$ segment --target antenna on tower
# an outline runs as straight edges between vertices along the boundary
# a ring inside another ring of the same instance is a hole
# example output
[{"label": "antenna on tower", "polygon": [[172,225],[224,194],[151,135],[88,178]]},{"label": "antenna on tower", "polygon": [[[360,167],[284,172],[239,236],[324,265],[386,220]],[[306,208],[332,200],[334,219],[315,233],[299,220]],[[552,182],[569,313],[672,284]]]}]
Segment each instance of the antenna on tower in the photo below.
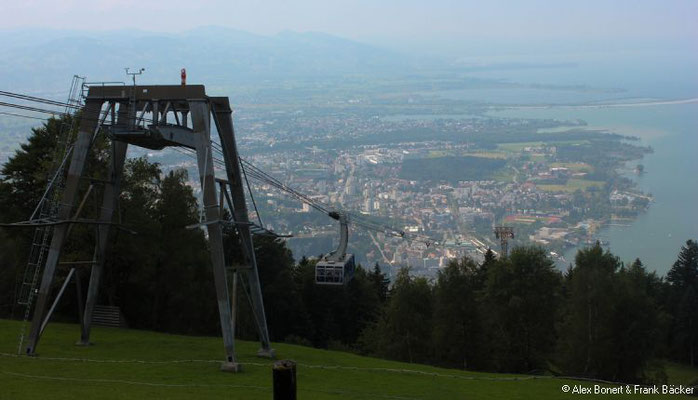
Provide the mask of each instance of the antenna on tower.
[{"label": "antenna on tower", "polygon": [[131,75],[133,80],[133,86],[136,86],[136,77],[137,75],[141,75],[145,70],[145,68],[141,68],[137,71],[139,72],[129,72],[130,68],[126,67],[125,70],[127,75]]}]

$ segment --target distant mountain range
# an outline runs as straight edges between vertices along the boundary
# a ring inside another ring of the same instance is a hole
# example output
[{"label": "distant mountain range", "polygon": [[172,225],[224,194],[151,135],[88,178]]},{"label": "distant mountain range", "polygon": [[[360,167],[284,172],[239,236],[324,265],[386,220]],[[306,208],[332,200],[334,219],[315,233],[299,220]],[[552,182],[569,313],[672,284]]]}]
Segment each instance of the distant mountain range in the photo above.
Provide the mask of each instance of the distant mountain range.
[{"label": "distant mountain range", "polygon": [[177,34],[156,33],[141,31],[118,31],[96,32],[57,30],[0,30],[3,38],[0,48],[0,87],[7,90],[64,91],[73,74],[85,75],[92,81],[125,81],[124,67],[146,67],[146,72],[140,81],[144,83],[179,83],[179,70],[186,67],[191,82],[205,82],[210,85],[243,84],[273,80],[339,77],[347,75],[392,73],[397,68],[408,73],[416,59],[399,53],[327,34],[311,32],[302,33],[287,31],[271,36],[264,36],[222,27],[203,27]]}]

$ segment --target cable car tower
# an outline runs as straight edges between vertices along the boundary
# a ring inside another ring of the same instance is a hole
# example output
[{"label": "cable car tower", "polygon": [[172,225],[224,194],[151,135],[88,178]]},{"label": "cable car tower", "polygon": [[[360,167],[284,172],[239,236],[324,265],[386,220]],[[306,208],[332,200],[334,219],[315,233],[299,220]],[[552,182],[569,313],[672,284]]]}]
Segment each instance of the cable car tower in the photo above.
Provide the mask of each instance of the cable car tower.
[{"label": "cable car tower", "polygon": [[[261,343],[260,356],[273,357],[274,352],[270,345],[254,250],[252,235],[255,225],[249,221],[239,157],[236,145],[231,109],[228,97],[209,97],[203,85],[181,85],[153,86],[137,86],[134,78],[139,73],[133,73],[134,85],[97,85],[89,86],[81,112],[77,138],[65,157],[70,159],[58,211],[50,220],[31,220],[11,225],[20,226],[52,226],[53,230],[38,288],[32,287],[31,292],[37,295],[28,342],[25,348],[25,354],[35,355],[44,325],[48,321],[47,308],[60,256],[72,224],[87,223],[97,226],[96,243],[84,313],[81,323],[81,337],[78,344],[89,345],[92,320],[107,253],[114,211],[117,206],[127,148],[131,145],[157,150],[169,147],[184,147],[195,151],[203,197],[203,209],[201,225],[207,229],[221,327],[226,357],[221,369],[228,371],[239,371],[235,351],[234,310],[231,306],[224,254],[222,225],[230,222],[223,220],[223,198],[227,199],[234,225],[240,236],[245,263],[236,270],[246,276],[254,315]],[[105,130],[111,140],[111,157],[98,220],[79,220],[80,206],[76,212],[75,205],[88,154],[96,136]],[[225,166],[226,184],[220,184],[220,197],[217,188],[211,142],[211,119],[215,125],[220,140]]]},{"label": "cable car tower", "polygon": [[514,238],[514,232],[512,227],[506,226],[496,226],[494,232],[496,238],[500,240],[501,253],[503,257],[508,257],[508,240]]},{"label": "cable car tower", "polygon": [[[283,237],[267,230],[249,220],[243,184],[249,187],[247,176],[285,192],[339,222],[340,238],[337,249],[324,256],[315,266],[315,283],[319,285],[346,285],[353,278],[355,267],[354,254],[347,254],[349,232],[347,224],[381,233],[386,236],[424,243],[427,248],[432,245],[442,245],[440,241],[421,234],[412,234],[344,210],[336,210],[290,187],[240,157],[236,145],[229,98],[207,96],[203,85],[186,85],[186,70],[181,71],[181,85],[136,86],[136,76],[145,71],[131,72],[126,73],[132,77],[134,86],[110,83],[84,83],[84,78],[75,77],[68,103],[60,103],[50,100],[7,92],[0,93],[25,100],[64,105],[67,109],[80,110],[73,114],[72,123],[79,121],[76,140],[69,140],[73,128],[63,130],[48,185],[36,209],[28,221],[12,223],[0,223],[2,227],[36,227],[24,280],[20,290],[19,303],[26,305],[25,322],[29,317],[36,297],[28,343],[24,348],[24,328],[21,333],[19,348],[29,355],[34,355],[43,331],[68,282],[77,270],[72,268],[48,312],[50,294],[58,264],[79,264],[92,265],[86,304],[82,312],[82,296],[78,294],[81,319],[80,345],[89,345],[91,329],[101,278],[110,244],[109,237],[111,227],[125,229],[112,221],[119,195],[128,144],[154,150],[181,147],[192,151],[197,162],[203,198],[203,206],[200,222],[189,227],[207,229],[221,327],[226,358],[220,369],[228,371],[239,371],[235,350],[235,293],[239,274],[247,279],[250,301],[261,344],[258,356],[274,357],[270,344],[256,262],[252,235]],[[74,224],[88,224],[96,227],[96,241],[93,260],[59,263],[61,252]],[[106,180],[84,177],[88,154],[98,135],[105,132],[111,140],[111,156]],[[223,226],[233,226],[238,232],[244,256],[244,265],[226,268],[223,247]],[[80,213],[96,182],[104,187],[99,219],[82,219]],[[511,227],[496,227],[496,235],[502,240],[503,252],[506,256],[506,240],[514,235]],[[76,202],[82,179],[92,182],[76,208]],[[224,165],[226,179],[215,178],[214,167],[216,163]],[[211,141],[211,118],[214,122],[221,144]],[[229,268],[233,272],[232,303],[226,273]],[[225,204],[231,212],[231,221],[223,217]],[[214,158],[212,150],[220,151],[224,160]],[[79,88],[83,90],[84,102],[77,101]]]}]

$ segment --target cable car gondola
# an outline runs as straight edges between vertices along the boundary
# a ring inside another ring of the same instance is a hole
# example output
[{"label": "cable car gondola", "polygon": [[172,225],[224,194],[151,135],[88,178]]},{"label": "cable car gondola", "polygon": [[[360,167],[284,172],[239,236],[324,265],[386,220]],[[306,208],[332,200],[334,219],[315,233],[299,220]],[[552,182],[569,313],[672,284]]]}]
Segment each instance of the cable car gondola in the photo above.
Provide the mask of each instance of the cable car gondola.
[{"label": "cable car gondola", "polygon": [[353,278],[355,267],[354,255],[346,253],[348,242],[348,219],[346,214],[333,211],[328,213],[330,217],[340,222],[340,240],[338,248],[334,251],[324,256],[315,266],[315,283],[322,285],[343,285],[349,282]]}]

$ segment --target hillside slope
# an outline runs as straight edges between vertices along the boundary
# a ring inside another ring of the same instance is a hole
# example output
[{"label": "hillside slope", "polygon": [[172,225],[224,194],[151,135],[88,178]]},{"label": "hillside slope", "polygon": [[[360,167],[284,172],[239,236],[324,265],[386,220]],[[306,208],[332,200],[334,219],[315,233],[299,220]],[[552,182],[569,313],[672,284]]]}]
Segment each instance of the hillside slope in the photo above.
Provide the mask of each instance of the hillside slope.
[{"label": "hillside slope", "polygon": [[[142,398],[193,399],[223,398],[234,399],[271,399],[271,361],[254,357],[258,343],[239,341],[237,350],[245,372],[237,374],[222,373],[218,369],[223,352],[220,338],[180,336],[149,332],[96,327],[93,332],[94,346],[87,348],[72,345],[80,335],[77,325],[53,323],[48,326],[38,350],[39,356],[34,358],[15,356],[20,322],[0,320],[0,399],[32,399],[39,398],[66,399],[137,399]],[[578,397],[561,393],[561,386],[578,384],[593,388],[593,383],[542,377],[477,373],[381,360],[342,352],[328,351],[286,344],[274,344],[279,357],[298,361],[298,386],[300,399],[528,399],[560,399]],[[633,396],[612,396],[616,398],[633,398]],[[645,399],[662,397],[641,396]]]}]

